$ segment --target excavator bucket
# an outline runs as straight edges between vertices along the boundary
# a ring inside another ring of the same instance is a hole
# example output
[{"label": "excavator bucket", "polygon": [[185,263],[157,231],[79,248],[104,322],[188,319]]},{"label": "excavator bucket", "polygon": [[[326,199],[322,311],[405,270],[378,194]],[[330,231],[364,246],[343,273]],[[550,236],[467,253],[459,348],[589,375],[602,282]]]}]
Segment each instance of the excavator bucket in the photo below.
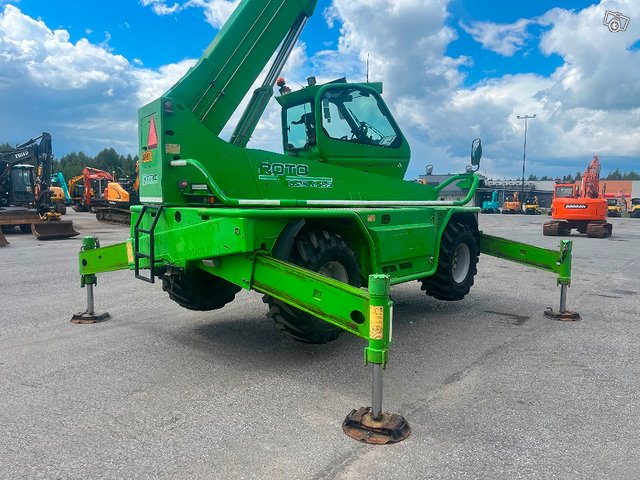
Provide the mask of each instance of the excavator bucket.
[{"label": "excavator bucket", "polygon": [[31,227],[32,233],[40,240],[47,240],[68,238],[80,235],[73,227],[73,221],[44,221],[42,222],[34,222]]},{"label": "excavator bucket", "polygon": [[0,229],[0,247],[3,247],[8,245],[9,243],[5,236],[4,235]]}]

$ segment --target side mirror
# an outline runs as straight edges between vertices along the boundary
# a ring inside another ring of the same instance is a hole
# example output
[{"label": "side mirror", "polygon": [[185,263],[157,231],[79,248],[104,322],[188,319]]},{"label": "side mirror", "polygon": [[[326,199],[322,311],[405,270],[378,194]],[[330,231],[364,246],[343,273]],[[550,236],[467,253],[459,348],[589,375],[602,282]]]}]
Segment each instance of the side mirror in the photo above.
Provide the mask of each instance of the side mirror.
[{"label": "side mirror", "polygon": [[471,165],[476,167],[476,171],[478,170],[480,162],[482,155],[482,147],[480,138],[473,139],[471,150]]}]

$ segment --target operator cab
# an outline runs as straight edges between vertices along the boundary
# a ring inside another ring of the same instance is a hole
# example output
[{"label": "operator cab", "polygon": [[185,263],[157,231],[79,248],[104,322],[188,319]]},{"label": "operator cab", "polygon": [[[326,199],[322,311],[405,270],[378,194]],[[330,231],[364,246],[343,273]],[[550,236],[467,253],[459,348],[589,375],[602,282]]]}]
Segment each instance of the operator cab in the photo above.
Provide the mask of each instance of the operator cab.
[{"label": "operator cab", "polygon": [[34,167],[31,165],[18,164],[11,167],[11,182],[12,190],[9,194],[10,200],[10,204],[26,206],[31,206],[33,203],[34,193],[34,182],[33,171]]},{"label": "operator cab", "polygon": [[311,85],[292,93],[281,89],[283,95],[276,98],[282,106],[283,147],[286,154],[306,159],[314,159],[323,162],[389,176],[403,178],[410,159],[410,150],[407,142],[380,95],[382,88],[381,83],[347,83],[344,78],[324,85]]},{"label": "operator cab", "polygon": [[562,184],[557,184],[555,187],[555,198],[570,198],[577,197],[577,189],[575,185],[571,184],[572,185]]}]

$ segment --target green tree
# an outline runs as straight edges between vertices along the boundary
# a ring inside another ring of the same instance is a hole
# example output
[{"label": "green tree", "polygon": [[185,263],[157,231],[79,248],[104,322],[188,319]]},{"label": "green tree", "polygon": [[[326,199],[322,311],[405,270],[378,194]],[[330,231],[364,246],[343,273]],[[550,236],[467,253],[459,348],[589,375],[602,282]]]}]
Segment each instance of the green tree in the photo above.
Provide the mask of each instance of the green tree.
[{"label": "green tree", "polygon": [[530,174],[527,180],[530,181],[538,181],[538,177],[536,175]]},{"label": "green tree", "polygon": [[619,169],[617,169],[613,172],[609,173],[607,177],[606,176],[606,180],[622,180],[623,178],[623,176]]}]

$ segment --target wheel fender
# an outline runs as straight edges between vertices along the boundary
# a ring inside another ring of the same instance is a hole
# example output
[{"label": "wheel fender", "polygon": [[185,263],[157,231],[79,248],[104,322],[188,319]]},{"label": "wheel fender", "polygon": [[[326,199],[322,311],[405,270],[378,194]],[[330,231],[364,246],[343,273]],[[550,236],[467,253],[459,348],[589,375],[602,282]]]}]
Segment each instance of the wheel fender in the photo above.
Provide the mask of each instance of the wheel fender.
[{"label": "wheel fender", "polygon": [[299,220],[288,223],[284,228],[275,243],[271,253],[274,258],[285,261],[289,260],[291,250],[292,250],[295,239],[304,226],[305,224],[305,219],[299,219]]}]

